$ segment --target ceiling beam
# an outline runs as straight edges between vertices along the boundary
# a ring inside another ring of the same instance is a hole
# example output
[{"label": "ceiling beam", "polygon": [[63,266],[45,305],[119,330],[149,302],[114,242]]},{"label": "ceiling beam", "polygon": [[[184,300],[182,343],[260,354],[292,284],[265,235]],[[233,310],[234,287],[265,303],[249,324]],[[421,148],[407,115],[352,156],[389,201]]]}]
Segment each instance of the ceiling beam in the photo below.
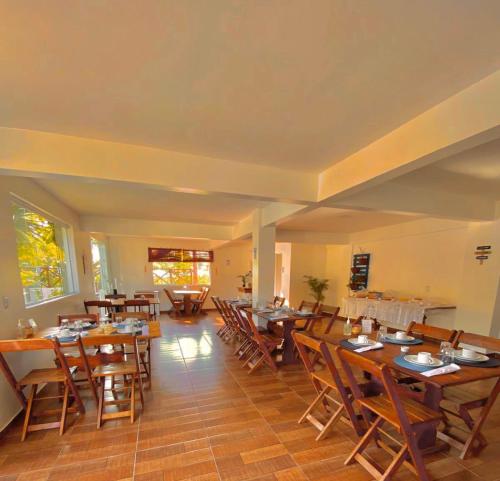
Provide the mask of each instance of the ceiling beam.
[{"label": "ceiling beam", "polygon": [[100,233],[112,236],[156,237],[183,238],[227,241],[232,240],[232,226],[226,226],[194,223],[172,222],[146,220],[84,215],[80,219],[80,226],[81,230],[92,233]]},{"label": "ceiling beam", "polygon": [[333,198],[325,203],[325,206],[347,209],[393,213],[404,213],[419,214],[434,217],[461,220],[486,221],[495,219],[495,203],[492,199],[481,196],[456,194],[433,188],[428,188],[399,184],[397,180],[376,186],[348,197],[343,197],[337,200]]},{"label": "ceiling beam", "polygon": [[326,169],[319,176],[318,201],[324,202],[330,199],[338,199],[392,179],[447,157],[500,137],[500,70],[444,101],[352,155]]},{"label": "ceiling beam", "polygon": [[317,174],[293,171],[257,164],[245,163],[136,145],[117,143],[36,131],[0,127],[0,174],[9,174],[30,177],[62,177],[93,181],[113,181],[124,182],[176,191],[205,194],[216,193],[255,199],[308,204],[317,200]]},{"label": "ceiling beam", "polygon": [[320,244],[343,245],[348,244],[350,239],[349,234],[343,233],[316,232],[312,231],[302,231],[279,229],[276,230],[276,242],[291,242],[313,244]]}]

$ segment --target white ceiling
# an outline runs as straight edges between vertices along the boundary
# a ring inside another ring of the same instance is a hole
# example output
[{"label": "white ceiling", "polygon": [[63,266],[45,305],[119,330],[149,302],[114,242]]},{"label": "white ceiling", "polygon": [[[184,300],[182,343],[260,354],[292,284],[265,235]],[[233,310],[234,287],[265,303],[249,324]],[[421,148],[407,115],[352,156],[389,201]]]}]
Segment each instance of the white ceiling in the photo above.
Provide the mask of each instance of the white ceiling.
[{"label": "white ceiling", "polygon": [[415,220],[417,216],[411,215],[393,214],[378,212],[357,211],[342,209],[322,207],[297,216],[289,220],[279,224],[279,229],[306,231],[337,233],[351,233]]},{"label": "white ceiling", "polygon": [[440,189],[457,194],[476,195],[496,200],[500,199],[500,139],[498,139],[460,153],[413,172],[397,178],[395,182],[421,187]]},{"label": "white ceiling", "polygon": [[0,126],[41,130],[163,148],[315,172],[353,152],[458,91],[496,70],[500,65],[498,52],[500,4],[497,0],[433,0],[403,1],[287,0],[245,1],[145,0],[138,2],[115,0],[62,0],[32,1],[4,0],[0,4]]},{"label": "white ceiling", "polygon": [[233,224],[250,214],[253,210],[267,204],[263,202],[224,196],[191,194],[174,192],[157,189],[150,189],[124,183],[90,183],[79,180],[37,179],[38,183],[68,206],[81,215],[93,215],[109,217],[119,217],[135,219],[200,223],[209,224]]}]

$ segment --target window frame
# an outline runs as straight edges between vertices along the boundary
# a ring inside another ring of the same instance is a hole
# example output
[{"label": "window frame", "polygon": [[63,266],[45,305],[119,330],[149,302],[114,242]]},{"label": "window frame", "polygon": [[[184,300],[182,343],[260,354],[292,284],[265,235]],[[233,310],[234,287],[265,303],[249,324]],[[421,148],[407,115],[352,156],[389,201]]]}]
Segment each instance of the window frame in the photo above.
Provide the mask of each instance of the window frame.
[{"label": "window frame", "polygon": [[76,260],[76,251],[74,231],[73,226],[69,223],[10,191],[11,210],[16,205],[29,211],[39,215],[56,226],[56,237],[58,230],[65,232],[60,240],[62,245],[59,245],[65,254],[67,291],[60,295],[52,297],[31,303],[26,303],[24,292],[25,287],[21,279],[21,271],[19,263],[17,236],[15,229],[13,214],[12,217],[16,249],[17,267],[22,291],[22,295],[25,309],[30,309],[34,308],[80,294],[79,278]]},{"label": "window frame", "polygon": [[[209,270],[209,276],[210,278],[209,283],[194,282],[190,283],[169,283],[155,284],[155,278],[154,271],[155,269],[154,264],[169,263],[173,264],[177,264],[179,262],[161,261],[151,261],[151,270],[152,280],[153,286],[159,287],[164,286],[182,286],[186,285],[207,286],[211,286],[212,282],[212,271],[211,262],[193,262],[195,261],[183,262],[183,263],[192,265],[197,264],[208,264]],[[195,269],[190,269],[193,270]]]}]

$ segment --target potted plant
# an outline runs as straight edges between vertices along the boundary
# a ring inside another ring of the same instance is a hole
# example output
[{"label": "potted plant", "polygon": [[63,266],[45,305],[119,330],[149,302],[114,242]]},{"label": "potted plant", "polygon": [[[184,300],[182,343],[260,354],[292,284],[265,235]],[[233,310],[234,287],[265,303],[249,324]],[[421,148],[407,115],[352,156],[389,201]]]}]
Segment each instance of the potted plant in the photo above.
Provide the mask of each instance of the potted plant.
[{"label": "potted plant", "polygon": [[252,276],[252,271],[248,271],[246,274],[242,275],[238,275],[237,277],[241,279],[243,288],[246,288],[248,283]]},{"label": "potted plant", "polygon": [[305,275],[305,283],[307,283],[311,291],[313,298],[319,303],[324,301],[325,297],[324,292],[328,289],[329,285],[328,286],[329,280],[327,279],[322,279],[314,277],[309,275]]}]

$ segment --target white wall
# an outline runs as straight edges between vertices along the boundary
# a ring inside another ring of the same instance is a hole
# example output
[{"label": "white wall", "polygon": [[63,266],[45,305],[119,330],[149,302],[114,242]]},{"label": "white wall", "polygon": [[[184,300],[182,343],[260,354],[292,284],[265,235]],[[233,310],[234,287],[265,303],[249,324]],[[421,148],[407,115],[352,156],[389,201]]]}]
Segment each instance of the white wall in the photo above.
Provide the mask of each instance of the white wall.
[{"label": "white wall", "polygon": [[[9,305],[7,309],[0,302],[0,339],[16,338],[17,334],[17,319],[22,318],[34,318],[41,328],[55,325],[58,314],[83,312],[83,298],[92,295],[91,260],[89,235],[79,231],[78,216],[72,211],[29,179],[16,177],[0,176],[0,263],[2,267],[0,279],[0,297],[8,297]],[[11,192],[72,226],[75,242],[76,266],[80,290],[78,294],[30,308],[25,307],[18,267],[16,237],[12,219]],[[31,369],[42,365],[53,366],[53,354],[43,353],[14,353],[6,357],[16,375],[23,375]],[[16,415],[20,407],[11,390],[1,375],[0,377],[0,430]],[[86,259],[86,274],[83,273],[82,262],[82,254]]]},{"label": "white wall", "polygon": [[[152,265],[148,261],[148,247],[182,248],[197,249],[210,249],[209,241],[185,239],[171,239],[110,236],[108,240],[109,250],[108,255],[112,281],[116,277],[119,292],[131,297],[136,290],[159,290],[161,310],[168,310],[171,306],[163,290],[165,286],[153,286]],[[244,274],[251,269],[251,242],[239,242],[230,244],[214,249],[214,261],[211,267],[212,281],[210,295],[219,295],[225,297],[233,297],[238,295],[237,288],[240,284],[237,275]],[[213,307],[209,299],[205,305],[209,308]]]}]

